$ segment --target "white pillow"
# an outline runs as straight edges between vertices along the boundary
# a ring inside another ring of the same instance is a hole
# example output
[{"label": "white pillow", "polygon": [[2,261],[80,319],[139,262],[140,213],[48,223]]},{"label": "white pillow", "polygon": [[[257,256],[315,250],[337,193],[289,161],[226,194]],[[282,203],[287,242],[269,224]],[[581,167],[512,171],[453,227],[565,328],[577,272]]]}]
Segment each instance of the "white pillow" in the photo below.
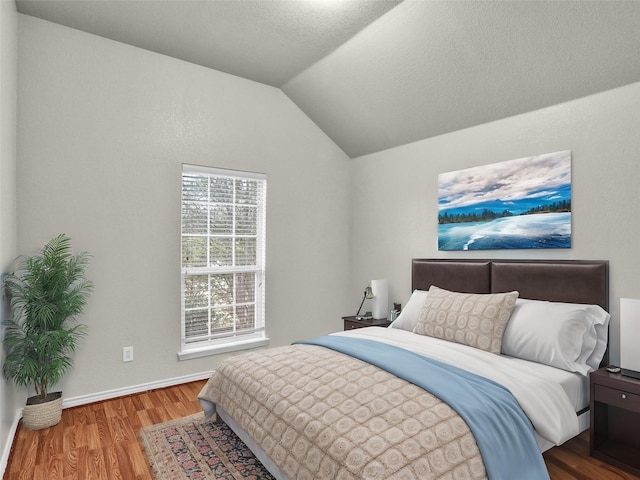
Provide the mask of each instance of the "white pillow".
[{"label": "white pillow", "polygon": [[415,290],[395,321],[390,324],[388,328],[396,328],[406,330],[412,332],[418,320],[419,315],[427,297],[427,291],[419,290]]},{"label": "white pillow", "polygon": [[502,353],[512,356],[549,365],[558,368],[587,375],[591,371],[597,370],[606,349],[610,315],[598,305],[577,304],[518,299],[504,333],[502,341]]}]

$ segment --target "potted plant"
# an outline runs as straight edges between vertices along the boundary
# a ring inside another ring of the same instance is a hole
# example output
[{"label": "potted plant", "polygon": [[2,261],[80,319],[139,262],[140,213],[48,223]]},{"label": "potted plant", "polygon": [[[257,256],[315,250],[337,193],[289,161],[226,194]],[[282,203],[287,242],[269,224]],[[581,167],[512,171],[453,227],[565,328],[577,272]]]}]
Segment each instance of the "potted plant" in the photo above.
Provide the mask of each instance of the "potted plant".
[{"label": "potted plant", "polygon": [[84,277],[90,256],[86,251],[75,255],[71,254],[70,239],[63,233],[48,242],[39,253],[29,257],[18,257],[17,269],[6,276],[3,282],[10,303],[12,318],[7,321],[4,341],[7,353],[3,366],[3,375],[17,385],[35,389],[36,395],[28,398],[23,413],[23,424],[27,429],[36,430],[50,427],[60,422],[62,409],[62,393],[48,390],[59,382],[72,366],[72,355],[80,339],[86,334],[86,325],[75,323],[75,317],[82,313],[94,285]]}]

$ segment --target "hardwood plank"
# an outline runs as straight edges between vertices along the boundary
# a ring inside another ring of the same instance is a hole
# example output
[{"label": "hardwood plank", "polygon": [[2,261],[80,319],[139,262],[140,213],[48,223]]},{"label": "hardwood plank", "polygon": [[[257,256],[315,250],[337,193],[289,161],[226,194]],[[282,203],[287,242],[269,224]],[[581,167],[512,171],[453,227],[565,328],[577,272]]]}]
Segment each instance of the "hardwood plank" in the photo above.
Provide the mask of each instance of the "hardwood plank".
[{"label": "hardwood plank", "polygon": [[142,428],[155,424],[155,423],[149,416],[147,411],[146,410],[142,410],[137,413],[138,420]]},{"label": "hardwood plank", "polygon": [[128,428],[127,427],[127,419],[123,417],[112,417],[109,424],[110,429],[111,433],[113,439],[116,444],[127,443],[131,440]]},{"label": "hardwood plank", "polygon": [[138,423],[138,416],[137,414],[139,410],[137,410],[135,404],[132,400],[132,397],[127,397],[123,399],[123,404],[126,411],[128,420],[131,422],[132,427],[137,428],[141,427]]},{"label": "hardwood plank", "polygon": [[79,479],[81,475],[88,474],[85,476],[89,477],[88,466],[88,450],[85,444],[82,446],[78,447],[77,452],[78,455],[77,470],[72,473],[78,477]]},{"label": "hardwood plank", "polygon": [[110,447],[113,443],[113,441],[109,427],[109,423],[104,410],[95,409],[94,413],[96,420],[96,424],[98,435],[99,442],[101,447]]},{"label": "hardwood plank", "polygon": [[27,438],[25,438],[22,444],[25,455],[21,459],[19,471],[24,472],[32,472],[32,475],[34,475],[35,469],[35,461],[37,457],[37,453],[40,445],[40,436],[29,443]]},{"label": "hardwood plank", "polygon": [[148,477],[141,476],[135,471],[144,470],[143,468],[136,468],[132,461],[133,460],[130,456],[129,447],[128,443],[117,443],[115,446],[116,455],[118,462],[119,469],[123,477],[127,479],[148,478],[152,478],[151,473],[147,466]]},{"label": "hardwood plank", "polygon": [[105,460],[105,465],[107,472],[107,478],[114,480],[122,480],[125,478],[121,475],[120,468],[118,458],[113,444],[103,447],[103,456]]},{"label": "hardwood plank", "polygon": [[103,455],[103,450],[100,448],[93,450],[88,450],[87,455],[88,473],[87,478],[108,478],[106,468],[105,461]]},{"label": "hardwood plank", "polygon": [[60,453],[56,453],[55,455],[51,455],[46,464],[46,471],[49,480],[63,480],[64,474],[64,456]]},{"label": "hardwood plank", "polygon": [[133,395],[131,399],[133,404],[136,411],[143,411],[145,408],[143,403],[141,400],[141,396],[137,395]]},{"label": "hardwood plank", "polygon": [[146,395],[140,395],[139,398],[142,405],[145,411],[147,411],[151,410],[155,407],[153,403],[153,402],[148,394],[144,394]]},{"label": "hardwood plank", "polygon": [[79,459],[78,456],[78,450],[75,443],[74,443],[73,447],[65,450],[63,468],[63,473],[65,480],[71,478],[77,478],[78,466]]},{"label": "hardwood plank", "polygon": [[[101,480],[152,480],[152,474],[138,436],[140,429],[145,426],[187,416],[201,411],[197,396],[206,382],[202,380],[82,406],[65,409],[60,424],[49,429],[38,431],[29,431],[19,425],[3,480],[84,480],[89,478]],[[588,431],[561,446],[552,448],[543,455],[551,480],[640,480],[632,475],[589,456]]]},{"label": "hardwood plank", "polygon": [[104,409],[107,417],[112,418],[117,417],[121,418],[126,416],[126,411],[123,405],[121,397],[116,399],[109,400],[104,403]]}]

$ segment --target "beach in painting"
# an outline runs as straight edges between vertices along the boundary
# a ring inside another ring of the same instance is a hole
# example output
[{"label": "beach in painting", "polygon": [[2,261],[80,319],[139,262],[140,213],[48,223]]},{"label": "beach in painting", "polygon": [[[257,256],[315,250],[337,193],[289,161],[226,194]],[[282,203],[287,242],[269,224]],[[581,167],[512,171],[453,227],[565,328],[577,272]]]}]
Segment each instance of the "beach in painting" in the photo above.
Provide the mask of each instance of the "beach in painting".
[{"label": "beach in painting", "polygon": [[571,151],[564,151],[492,164],[439,175],[438,250],[528,249],[533,248],[571,248]]}]

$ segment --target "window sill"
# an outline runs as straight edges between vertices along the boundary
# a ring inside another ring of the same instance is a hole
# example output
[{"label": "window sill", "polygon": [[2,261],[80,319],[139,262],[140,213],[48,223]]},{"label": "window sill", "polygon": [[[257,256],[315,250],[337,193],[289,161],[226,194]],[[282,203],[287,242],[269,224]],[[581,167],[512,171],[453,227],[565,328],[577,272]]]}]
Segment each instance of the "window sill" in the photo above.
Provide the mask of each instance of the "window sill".
[{"label": "window sill", "polygon": [[252,338],[230,343],[215,345],[210,345],[202,347],[181,350],[178,354],[178,361],[186,360],[219,354],[251,349],[268,346],[269,344],[269,338]]}]

